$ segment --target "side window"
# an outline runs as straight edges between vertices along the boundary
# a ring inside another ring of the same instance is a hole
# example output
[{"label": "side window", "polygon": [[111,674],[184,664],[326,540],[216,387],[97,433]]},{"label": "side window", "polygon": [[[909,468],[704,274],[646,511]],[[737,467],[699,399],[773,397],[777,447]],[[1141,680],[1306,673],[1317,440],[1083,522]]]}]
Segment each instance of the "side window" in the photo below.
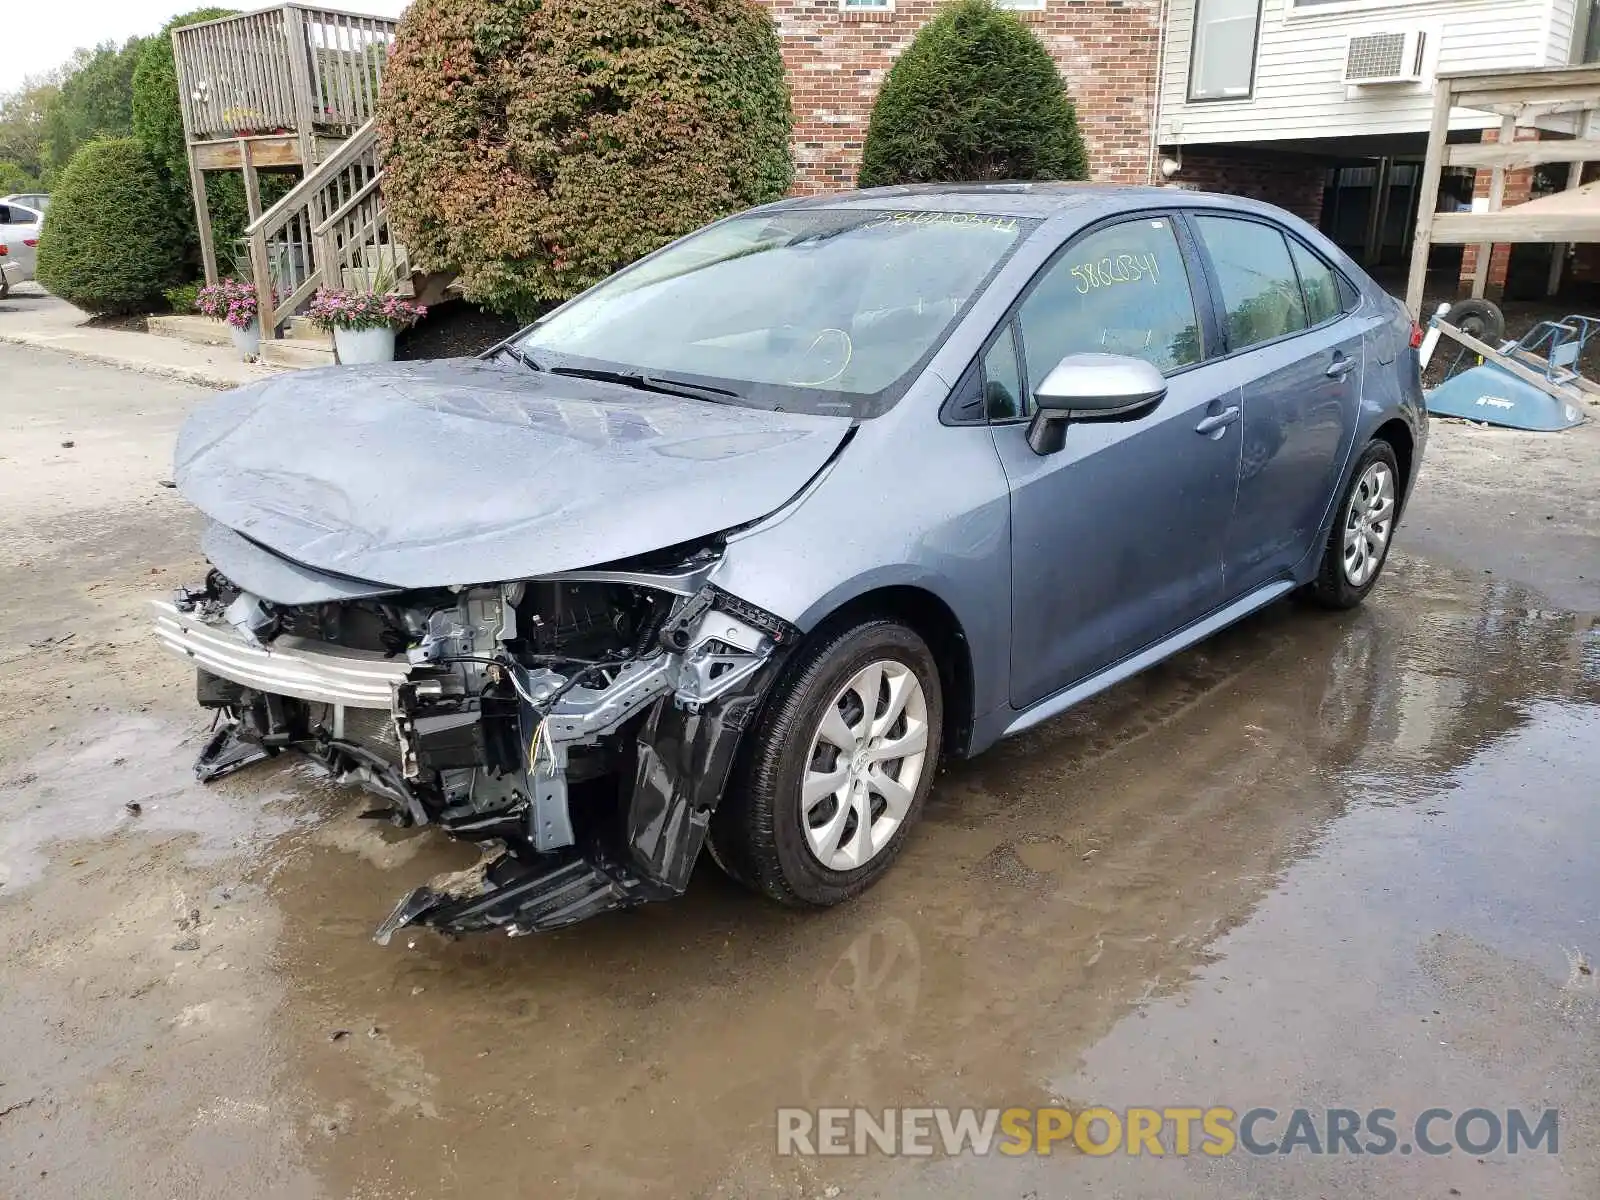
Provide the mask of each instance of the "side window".
[{"label": "side window", "polygon": [[0,225],[8,225],[14,223],[12,218],[10,206],[5,205],[0,205]]},{"label": "side window", "polygon": [[1293,259],[1299,275],[1305,301],[1308,326],[1315,326],[1338,317],[1343,311],[1343,304],[1336,272],[1321,259],[1292,238],[1289,243]]},{"label": "side window", "polygon": [[1195,216],[1194,223],[1209,252],[1226,310],[1226,324],[1229,350],[1237,350],[1307,328],[1305,306],[1285,235],[1274,227],[1253,221],[1211,216]]},{"label": "side window", "polygon": [[983,381],[984,413],[989,420],[1007,420],[1025,415],[1025,407],[1022,401],[1022,389],[1014,338],[1014,325],[1009,324],[983,358]]},{"label": "side window", "polygon": [[1100,230],[1067,247],[1018,310],[1028,380],[1041,381],[1065,355],[1090,352],[1113,353],[1145,359],[1165,373],[1201,361],[1202,343],[1193,295],[1172,221],[1162,218],[1137,219]]}]

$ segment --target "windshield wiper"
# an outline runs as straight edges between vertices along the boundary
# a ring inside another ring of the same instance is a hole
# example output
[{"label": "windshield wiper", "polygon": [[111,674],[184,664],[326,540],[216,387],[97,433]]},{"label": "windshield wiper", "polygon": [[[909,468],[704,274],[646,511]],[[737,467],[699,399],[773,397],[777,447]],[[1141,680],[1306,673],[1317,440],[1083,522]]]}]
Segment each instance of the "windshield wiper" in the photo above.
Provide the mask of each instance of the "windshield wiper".
[{"label": "windshield wiper", "polygon": [[496,354],[504,354],[527,369],[538,372],[543,372],[547,369],[515,346],[508,344],[498,347]]},{"label": "windshield wiper", "polygon": [[551,373],[584,378],[613,383],[645,391],[711,401],[717,403],[726,403],[730,400],[739,401],[744,398],[737,392],[724,388],[676,380],[665,379],[641,372],[630,372],[578,367],[559,366],[550,368]]}]

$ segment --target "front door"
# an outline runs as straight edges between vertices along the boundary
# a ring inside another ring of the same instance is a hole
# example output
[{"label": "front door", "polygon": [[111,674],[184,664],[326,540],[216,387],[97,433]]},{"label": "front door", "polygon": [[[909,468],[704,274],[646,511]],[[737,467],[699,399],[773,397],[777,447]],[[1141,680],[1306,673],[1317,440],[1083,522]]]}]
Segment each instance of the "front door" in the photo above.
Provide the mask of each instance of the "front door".
[{"label": "front door", "polygon": [[[1236,486],[1241,443],[1239,390],[1205,362],[1205,338],[1191,280],[1173,220],[1151,215],[1096,229],[1070,243],[1043,273],[984,359],[985,387],[993,435],[1011,490],[1013,584],[1011,702],[1020,709],[1159,640],[1220,605],[1223,590],[1223,556]],[[1031,390],[1065,355],[1085,352],[1117,353],[1148,359],[1167,376],[1169,393],[1155,409],[1133,421],[1072,423],[1061,451],[1041,457],[1026,442]]]}]

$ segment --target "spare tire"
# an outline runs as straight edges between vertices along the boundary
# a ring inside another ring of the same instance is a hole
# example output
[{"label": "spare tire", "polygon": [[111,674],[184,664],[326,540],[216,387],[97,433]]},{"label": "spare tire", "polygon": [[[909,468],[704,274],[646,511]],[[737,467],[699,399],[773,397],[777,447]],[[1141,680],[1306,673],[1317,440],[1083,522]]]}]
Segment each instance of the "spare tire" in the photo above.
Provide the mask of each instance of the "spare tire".
[{"label": "spare tire", "polygon": [[1506,324],[1503,312],[1493,303],[1485,299],[1470,298],[1452,303],[1444,319],[1462,331],[1497,348],[1505,336]]}]

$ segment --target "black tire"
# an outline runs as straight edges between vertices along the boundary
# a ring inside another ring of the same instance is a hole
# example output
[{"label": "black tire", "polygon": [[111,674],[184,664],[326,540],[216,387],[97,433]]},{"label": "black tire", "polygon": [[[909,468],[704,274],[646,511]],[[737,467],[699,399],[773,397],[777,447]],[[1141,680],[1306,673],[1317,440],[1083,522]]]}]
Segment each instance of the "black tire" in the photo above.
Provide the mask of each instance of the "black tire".
[{"label": "black tire", "polygon": [[1492,302],[1485,299],[1470,298],[1453,302],[1444,320],[1482,341],[1496,346],[1505,338],[1506,324],[1503,312]]},{"label": "black tire", "polygon": [[[1334,610],[1348,610],[1361,604],[1372,591],[1381,575],[1393,542],[1395,522],[1406,481],[1402,476],[1392,447],[1385,440],[1373,439],[1356,461],[1338,508],[1315,580],[1306,589],[1306,596],[1319,606]],[[1344,538],[1351,511],[1363,478],[1374,463],[1384,463],[1389,469],[1395,482],[1395,509],[1376,569],[1361,585],[1353,584],[1347,575],[1344,562]]]},{"label": "black tire", "polygon": [[[922,811],[938,765],[943,712],[938,669],[927,646],[912,629],[889,619],[872,619],[815,635],[785,668],[746,737],[727,790],[713,817],[708,844],[713,858],[733,879],[785,905],[825,907],[850,899],[875,883],[894,862]],[[815,736],[827,707],[857,672],[879,659],[896,661],[913,671],[924,695],[928,736],[922,770],[904,819],[881,849],[859,868],[843,871],[830,869],[813,853],[802,826],[801,787]]]}]

